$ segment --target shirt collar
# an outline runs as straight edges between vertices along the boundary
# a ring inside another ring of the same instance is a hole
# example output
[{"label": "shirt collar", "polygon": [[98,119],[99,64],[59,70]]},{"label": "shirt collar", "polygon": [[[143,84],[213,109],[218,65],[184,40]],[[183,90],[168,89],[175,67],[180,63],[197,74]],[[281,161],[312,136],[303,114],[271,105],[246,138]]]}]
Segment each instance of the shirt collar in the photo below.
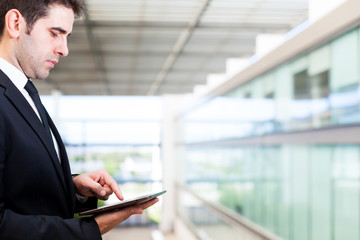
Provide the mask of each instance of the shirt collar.
[{"label": "shirt collar", "polygon": [[23,90],[25,86],[28,80],[28,79],[23,72],[22,72],[17,68],[5,60],[1,58],[0,59],[0,68],[9,78],[17,88],[21,91]]}]

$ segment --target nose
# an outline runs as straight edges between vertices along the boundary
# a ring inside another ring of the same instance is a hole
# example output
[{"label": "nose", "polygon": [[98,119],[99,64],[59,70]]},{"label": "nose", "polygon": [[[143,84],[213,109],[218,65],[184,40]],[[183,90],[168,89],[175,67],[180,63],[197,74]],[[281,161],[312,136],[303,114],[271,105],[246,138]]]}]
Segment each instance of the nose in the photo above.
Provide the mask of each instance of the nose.
[{"label": "nose", "polygon": [[63,38],[65,39],[62,39],[55,50],[55,53],[60,56],[66,56],[70,53],[69,52],[67,44],[67,38]]}]

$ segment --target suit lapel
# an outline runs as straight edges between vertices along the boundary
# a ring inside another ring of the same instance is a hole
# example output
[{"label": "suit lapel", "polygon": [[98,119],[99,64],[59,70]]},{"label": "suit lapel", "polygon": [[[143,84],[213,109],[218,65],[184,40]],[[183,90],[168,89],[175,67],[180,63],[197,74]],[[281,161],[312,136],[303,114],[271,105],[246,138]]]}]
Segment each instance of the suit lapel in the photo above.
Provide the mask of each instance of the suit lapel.
[{"label": "suit lapel", "polygon": [[61,166],[59,161],[52,141],[46,131],[44,127],[30,105],[24,97],[6,75],[0,70],[0,84],[6,88],[5,95],[18,111],[22,115],[24,119],[30,126],[34,131],[41,141],[47,150],[54,166],[56,170],[58,176],[61,181],[66,192],[67,190],[64,180],[64,176],[62,172]]}]

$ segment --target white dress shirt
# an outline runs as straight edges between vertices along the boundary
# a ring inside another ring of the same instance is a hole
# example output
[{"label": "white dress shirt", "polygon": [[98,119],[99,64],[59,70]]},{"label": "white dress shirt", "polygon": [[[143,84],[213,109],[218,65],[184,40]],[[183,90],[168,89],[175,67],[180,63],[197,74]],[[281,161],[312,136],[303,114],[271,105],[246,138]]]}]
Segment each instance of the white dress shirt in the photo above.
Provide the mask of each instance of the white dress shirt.
[{"label": "white dress shirt", "polygon": [[[41,118],[39,113],[35,105],[35,104],[29,94],[24,88],[28,80],[28,79],[23,72],[22,72],[17,68],[5,60],[1,58],[0,59],[0,68],[9,78],[22,94],[28,102],[38,117],[41,122]],[[50,130],[53,140],[55,149],[58,156],[59,161],[60,161],[60,157],[59,148],[56,140],[53,134],[51,128]]]}]

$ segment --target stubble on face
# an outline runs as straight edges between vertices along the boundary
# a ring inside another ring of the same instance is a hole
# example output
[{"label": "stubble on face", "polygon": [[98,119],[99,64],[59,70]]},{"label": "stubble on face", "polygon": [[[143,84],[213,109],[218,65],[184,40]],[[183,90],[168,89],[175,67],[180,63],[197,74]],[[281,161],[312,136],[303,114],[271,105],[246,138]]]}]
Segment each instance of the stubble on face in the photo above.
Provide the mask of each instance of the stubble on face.
[{"label": "stubble on face", "polygon": [[49,75],[50,68],[48,69],[42,67],[43,63],[43,58],[37,50],[38,49],[37,42],[33,40],[31,33],[29,35],[27,34],[23,35],[23,39],[19,42],[18,55],[17,60],[18,58],[19,65],[24,73],[28,78],[35,79],[44,79],[48,77]]}]

